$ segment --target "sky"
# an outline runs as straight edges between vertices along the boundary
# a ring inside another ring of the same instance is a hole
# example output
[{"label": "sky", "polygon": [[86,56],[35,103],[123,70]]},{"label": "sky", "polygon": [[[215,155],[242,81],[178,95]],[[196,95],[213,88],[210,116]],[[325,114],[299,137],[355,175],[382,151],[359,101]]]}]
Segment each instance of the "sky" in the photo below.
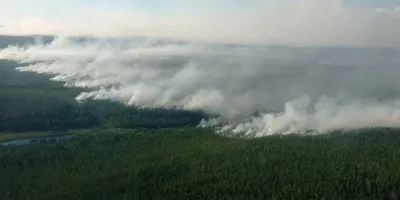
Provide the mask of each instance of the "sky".
[{"label": "sky", "polygon": [[277,43],[309,45],[400,45],[400,4],[400,0],[250,0],[246,1],[238,0],[111,0],[0,0],[0,34],[18,35],[33,34],[78,35],[113,36],[153,36],[196,40],[219,41],[239,43]]}]

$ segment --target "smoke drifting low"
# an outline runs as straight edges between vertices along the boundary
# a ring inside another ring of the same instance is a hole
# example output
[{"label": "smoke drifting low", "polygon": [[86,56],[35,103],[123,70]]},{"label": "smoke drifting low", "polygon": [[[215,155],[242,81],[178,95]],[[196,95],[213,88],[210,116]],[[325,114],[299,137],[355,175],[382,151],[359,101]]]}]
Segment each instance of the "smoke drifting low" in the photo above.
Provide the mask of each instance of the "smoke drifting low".
[{"label": "smoke drifting low", "polygon": [[167,107],[177,107],[189,110],[200,109],[213,114],[217,114],[220,118],[202,122],[201,126],[218,125],[221,132],[232,134],[245,134],[253,136],[262,136],[274,134],[301,133],[313,130],[319,133],[339,129],[348,129],[372,127],[400,127],[400,79],[398,79],[400,59],[400,50],[396,49],[316,48],[264,46],[248,46],[179,42],[145,38],[80,40],[60,37],[48,44],[35,44],[21,47],[11,46],[0,51],[0,58],[28,63],[35,62],[17,69],[21,71],[28,71],[53,75],[52,80],[64,82],[67,87],[78,87],[87,88],[90,92],[82,92],[75,100],[82,101],[89,99],[106,99],[119,101],[131,106]]}]

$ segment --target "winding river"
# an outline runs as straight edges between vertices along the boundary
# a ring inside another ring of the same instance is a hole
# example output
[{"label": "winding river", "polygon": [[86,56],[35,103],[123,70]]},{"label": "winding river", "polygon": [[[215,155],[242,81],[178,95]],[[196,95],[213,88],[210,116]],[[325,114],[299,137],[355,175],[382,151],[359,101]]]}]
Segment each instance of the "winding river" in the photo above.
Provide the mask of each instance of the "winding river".
[{"label": "winding river", "polygon": [[23,139],[17,139],[4,142],[1,142],[0,145],[3,146],[17,146],[26,145],[31,143],[35,141],[39,142],[42,141],[46,141],[53,140],[58,141],[65,140],[69,139],[73,137],[73,135],[57,135],[59,136],[42,137]]}]

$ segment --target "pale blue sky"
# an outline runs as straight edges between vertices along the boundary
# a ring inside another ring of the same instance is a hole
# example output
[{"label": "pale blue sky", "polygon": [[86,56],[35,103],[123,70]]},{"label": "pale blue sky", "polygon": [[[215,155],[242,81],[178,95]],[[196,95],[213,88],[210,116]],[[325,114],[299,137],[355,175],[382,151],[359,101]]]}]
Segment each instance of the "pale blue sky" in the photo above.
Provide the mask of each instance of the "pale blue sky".
[{"label": "pale blue sky", "polygon": [[[4,25],[0,30],[0,34],[63,34],[68,35],[75,34],[124,35],[133,35],[202,38],[231,41],[239,40],[246,42],[266,41],[271,42],[284,42],[349,43],[353,42],[362,43],[369,42],[374,35],[374,42],[380,38],[386,43],[400,42],[400,0],[0,0],[0,25]],[[341,1],[344,7],[330,6],[336,4]],[[375,8],[384,8],[378,12]]]},{"label": "pale blue sky", "polygon": [[[37,0],[32,2],[38,3],[38,6],[45,6],[51,2],[51,4],[56,5],[62,6],[62,7],[70,5],[70,7],[82,6],[87,8],[90,7],[108,6],[112,7],[128,9],[134,9],[135,6],[145,6],[152,10],[159,10],[170,9],[172,5],[177,5],[181,4],[183,6],[192,4],[198,6],[220,6],[222,7],[227,6],[246,7],[257,6],[261,3],[266,3],[270,2],[277,3],[273,0],[83,0],[57,1],[41,0]],[[345,5],[351,5],[371,7],[395,7],[400,6],[400,0],[344,0]],[[282,2],[290,4],[291,2],[294,3],[298,2],[298,0],[281,0]],[[331,0],[324,0],[329,1]]]},{"label": "pale blue sky", "polygon": [[400,0],[346,0],[346,3],[350,5],[359,5],[371,7],[395,7],[400,6]]},{"label": "pale blue sky", "polygon": [[[110,8],[127,9],[127,10],[134,9],[138,6],[145,6],[151,11],[161,11],[170,9],[173,7],[194,5],[198,8],[210,6],[213,7],[248,7],[257,6],[261,3],[268,4],[268,2],[276,3],[276,0],[57,0],[4,0],[0,0],[0,5],[2,4],[9,5],[8,8],[3,6],[1,12],[10,12],[14,10],[23,10],[25,11],[29,8],[33,12],[47,10],[51,8],[75,11],[76,10],[106,7]],[[395,7],[400,6],[400,0],[345,0],[345,4],[352,5],[372,7]],[[296,3],[300,0],[280,0],[284,3],[290,4],[290,2]],[[326,2],[331,0],[322,0]]]},{"label": "pale blue sky", "polygon": [[[144,7],[148,13],[178,12],[184,10],[187,12],[191,10],[204,9],[226,9],[230,8],[241,9],[247,9],[256,8],[262,4],[267,7],[275,8],[277,4],[290,6],[302,0],[299,0],[224,0],[57,0],[0,0],[0,14],[5,15],[11,15],[32,14],[36,16],[50,15],[71,14],[73,15],[77,13],[85,12],[89,10],[104,9],[120,11],[133,12],[139,8],[143,9]],[[400,6],[400,0],[344,0],[346,6],[355,6],[376,8],[377,7],[382,7],[391,8]],[[332,0],[313,0],[316,1],[334,1]]]}]

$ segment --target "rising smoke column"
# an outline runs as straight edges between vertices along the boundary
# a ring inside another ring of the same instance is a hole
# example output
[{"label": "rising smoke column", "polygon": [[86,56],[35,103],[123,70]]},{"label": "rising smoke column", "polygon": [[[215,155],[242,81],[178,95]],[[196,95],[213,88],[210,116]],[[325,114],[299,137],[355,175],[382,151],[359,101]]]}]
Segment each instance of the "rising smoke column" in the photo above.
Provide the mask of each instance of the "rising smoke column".
[{"label": "rising smoke column", "polygon": [[250,136],[262,136],[275,134],[306,133],[310,131],[323,132],[340,129],[348,129],[372,127],[400,127],[400,91],[397,86],[400,82],[397,77],[400,62],[398,49],[337,48],[248,46],[177,42],[149,38],[113,39],[103,39],[82,41],[61,37],[48,44],[39,44],[22,47],[11,46],[0,51],[1,57],[25,63],[36,62],[19,68],[20,71],[28,71],[54,75],[51,80],[65,82],[66,87],[82,87],[91,90],[76,97],[77,102],[89,99],[108,99],[122,102],[129,106],[162,107],[178,107],[189,110],[200,109],[210,113],[219,115],[218,119],[202,122],[201,126],[218,125],[219,132],[232,135],[243,134]]}]

